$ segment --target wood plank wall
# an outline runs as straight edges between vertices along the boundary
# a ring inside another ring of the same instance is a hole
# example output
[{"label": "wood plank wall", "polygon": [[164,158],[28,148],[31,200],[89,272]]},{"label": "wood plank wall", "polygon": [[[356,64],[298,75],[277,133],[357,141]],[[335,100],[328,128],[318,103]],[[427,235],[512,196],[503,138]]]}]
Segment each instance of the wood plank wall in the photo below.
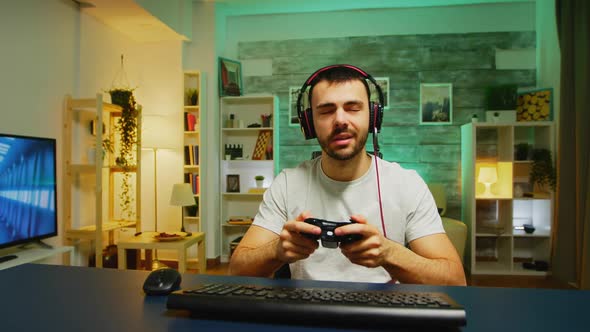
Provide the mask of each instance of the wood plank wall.
[{"label": "wood plank wall", "polygon": [[[243,77],[244,93],[273,93],[279,95],[280,105],[279,130],[280,134],[280,168],[293,167],[303,160],[309,159],[312,151],[320,149],[315,140],[305,141],[298,126],[289,126],[289,87],[302,85],[310,74],[323,66],[338,63],[347,63],[359,66],[375,77],[390,77],[390,108],[385,110],[383,125],[379,140],[384,159],[400,163],[404,167],[414,169],[428,182],[436,182],[445,184],[448,200],[447,216],[459,219],[461,214],[460,181],[460,126],[471,120],[472,114],[477,114],[480,120],[485,119],[485,88],[492,85],[505,84],[517,84],[522,87],[533,87],[536,83],[535,69],[517,70],[496,70],[495,65],[496,49],[508,50],[512,49],[535,48],[535,31],[516,32],[373,36],[244,42],[238,44],[238,59],[243,60],[272,60],[272,75]],[[453,121],[451,125],[431,126],[419,125],[419,83],[453,83]]]}]

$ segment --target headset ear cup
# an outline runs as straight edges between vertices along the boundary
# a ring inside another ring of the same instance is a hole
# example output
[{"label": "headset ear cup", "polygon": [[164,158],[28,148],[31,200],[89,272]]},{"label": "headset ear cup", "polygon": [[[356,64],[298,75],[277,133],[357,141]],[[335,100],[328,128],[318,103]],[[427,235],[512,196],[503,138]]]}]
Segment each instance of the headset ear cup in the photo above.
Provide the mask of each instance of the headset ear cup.
[{"label": "headset ear cup", "polygon": [[311,108],[308,108],[304,110],[304,114],[303,119],[300,119],[302,130],[303,128],[304,135],[306,139],[312,139],[316,137],[315,129],[313,125],[312,110]]}]

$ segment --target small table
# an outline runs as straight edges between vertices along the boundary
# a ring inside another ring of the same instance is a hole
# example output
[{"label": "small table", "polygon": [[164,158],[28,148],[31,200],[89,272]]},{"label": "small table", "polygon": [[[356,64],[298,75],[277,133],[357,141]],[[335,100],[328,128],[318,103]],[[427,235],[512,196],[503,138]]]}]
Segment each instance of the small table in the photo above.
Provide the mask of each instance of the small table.
[{"label": "small table", "polygon": [[199,273],[204,274],[206,270],[205,237],[205,233],[201,232],[193,232],[191,236],[187,236],[181,239],[173,241],[158,241],[153,237],[159,232],[143,232],[142,234],[123,240],[117,242],[118,252],[118,269],[125,269],[127,265],[125,250],[128,249],[136,249],[155,250],[159,249],[178,250],[178,269],[180,273],[186,273],[187,257],[186,252],[188,248],[196,244],[198,245],[198,265]]}]

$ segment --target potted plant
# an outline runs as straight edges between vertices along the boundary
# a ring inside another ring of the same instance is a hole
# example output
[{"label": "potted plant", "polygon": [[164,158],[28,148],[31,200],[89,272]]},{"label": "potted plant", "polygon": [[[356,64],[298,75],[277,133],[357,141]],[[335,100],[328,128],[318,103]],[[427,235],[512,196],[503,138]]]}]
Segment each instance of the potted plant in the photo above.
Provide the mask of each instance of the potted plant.
[{"label": "potted plant", "polygon": [[137,118],[141,111],[141,106],[137,105],[133,93],[134,89],[124,88],[114,88],[108,91],[111,96],[111,103],[122,107],[122,113],[115,126],[119,143],[115,160],[116,165],[122,168],[122,178],[120,198],[120,204],[123,215],[130,217],[132,216],[131,202],[133,201],[130,180],[131,182],[131,176],[129,172],[136,163],[134,150],[138,142],[137,131]]},{"label": "potted plant", "polygon": [[185,90],[186,104],[186,105],[193,106],[197,105],[198,101],[198,90],[194,88],[188,88]]},{"label": "potted plant", "polygon": [[514,159],[518,161],[522,161],[530,159],[529,158],[530,147],[532,147],[527,143],[519,143],[515,145],[514,155]]},{"label": "potted plant", "polygon": [[530,183],[533,188],[533,192],[548,193],[547,185],[553,191],[556,189],[556,172],[553,163],[551,153],[548,149],[532,149],[532,164],[529,179]]},{"label": "potted plant", "polygon": [[264,176],[260,175],[256,175],[255,177],[256,183],[257,188],[262,188],[263,186]]}]

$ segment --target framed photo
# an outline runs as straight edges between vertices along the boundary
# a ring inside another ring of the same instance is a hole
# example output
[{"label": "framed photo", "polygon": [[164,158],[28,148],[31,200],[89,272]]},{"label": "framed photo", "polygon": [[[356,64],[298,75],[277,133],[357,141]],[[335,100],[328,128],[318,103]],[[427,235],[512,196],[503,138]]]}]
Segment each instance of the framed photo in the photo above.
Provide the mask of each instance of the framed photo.
[{"label": "framed photo", "polygon": [[429,125],[439,125],[452,124],[452,83],[424,83],[420,85],[420,124]]},{"label": "framed photo", "polygon": [[301,124],[300,123],[297,112],[297,101],[299,93],[301,87],[300,86],[296,87],[291,86],[293,87],[289,87],[289,116],[288,121],[289,121],[288,125],[291,126],[298,126]]},{"label": "framed photo", "polygon": [[227,96],[239,96],[243,94],[242,77],[241,63],[238,61],[228,59],[220,57],[219,60],[219,91],[220,97]]},{"label": "framed photo", "polygon": [[548,121],[552,120],[553,112],[553,88],[544,88],[546,89],[541,89],[523,92],[519,92],[518,94],[516,110],[516,121]]},{"label": "framed photo", "polygon": [[240,191],[240,183],[239,174],[228,174],[226,177],[226,192],[231,193],[239,193]]},{"label": "framed photo", "polygon": [[[384,99],[384,103],[383,108],[388,110],[389,106],[389,77],[374,77],[374,78],[381,89],[383,94]],[[373,84],[369,83],[369,87],[372,101],[377,102],[378,102],[378,94],[376,90],[376,88]]]}]

